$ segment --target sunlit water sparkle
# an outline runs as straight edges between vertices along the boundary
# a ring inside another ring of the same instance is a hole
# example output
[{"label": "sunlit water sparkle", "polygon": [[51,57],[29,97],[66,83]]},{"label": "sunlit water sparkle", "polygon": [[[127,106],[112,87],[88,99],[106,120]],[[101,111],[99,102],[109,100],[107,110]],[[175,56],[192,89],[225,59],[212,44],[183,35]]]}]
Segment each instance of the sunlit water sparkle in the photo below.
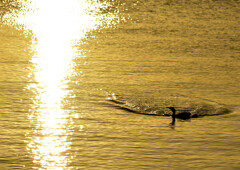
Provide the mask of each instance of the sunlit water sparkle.
[{"label": "sunlit water sparkle", "polygon": [[[189,1],[167,0],[156,1],[152,0],[134,1],[117,0],[101,1],[31,1],[1,1],[0,8],[1,21],[0,38],[0,128],[0,169],[190,169],[239,169],[240,156],[239,117],[239,34],[239,2],[234,0],[200,0]],[[199,111],[207,115],[203,117],[184,121],[177,120],[175,127],[169,126],[171,112],[165,106],[173,106],[178,110]],[[162,113],[168,116],[149,116],[128,112],[128,108],[147,112]],[[209,116],[218,112],[218,108],[229,108],[232,112],[228,114]],[[121,15],[130,16],[132,20],[122,21]]]},{"label": "sunlit water sparkle", "polygon": [[71,130],[73,122],[74,113],[70,113],[62,108],[62,101],[70,93],[67,89],[68,77],[73,74],[74,64],[73,59],[79,57],[79,52],[74,47],[90,30],[94,30],[101,26],[108,26],[118,23],[117,13],[107,14],[100,14],[101,10],[108,7],[109,3],[100,3],[97,1],[71,0],[72,1],[54,0],[50,1],[44,0],[28,0],[26,1],[19,1],[22,7],[19,11],[13,12],[5,15],[3,20],[9,24],[10,23],[28,32],[33,34],[32,49],[34,55],[31,61],[33,65],[32,72],[30,77],[33,77],[35,83],[29,85],[25,88],[30,90],[35,94],[35,98],[32,99],[34,104],[28,119],[32,122],[31,126],[35,129],[32,133],[27,135],[29,139],[27,146],[32,155],[37,167],[40,162],[42,168],[46,169],[65,168],[71,161],[71,156],[65,152],[70,148],[71,142]]}]

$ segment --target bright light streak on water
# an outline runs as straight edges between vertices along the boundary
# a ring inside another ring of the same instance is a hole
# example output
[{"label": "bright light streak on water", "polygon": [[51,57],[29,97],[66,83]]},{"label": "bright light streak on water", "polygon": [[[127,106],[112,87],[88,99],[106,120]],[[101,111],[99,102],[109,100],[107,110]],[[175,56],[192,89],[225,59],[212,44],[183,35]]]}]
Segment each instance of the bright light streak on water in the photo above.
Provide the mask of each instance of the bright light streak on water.
[{"label": "bright light streak on water", "polygon": [[71,161],[71,157],[67,152],[71,145],[71,128],[73,123],[71,114],[62,108],[62,104],[63,100],[69,93],[67,86],[68,77],[72,75],[74,71],[74,64],[72,60],[79,54],[73,47],[77,42],[85,37],[87,32],[101,27],[110,25],[117,22],[117,18],[115,13],[100,14],[102,10],[110,4],[104,3],[101,4],[96,1],[72,0],[68,1],[58,0],[30,0],[26,1],[19,1],[23,7],[20,11],[3,16],[5,21],[21,27],[28,31],[32,32],[34,37],[32,50],[35,52],[32,58],[32,62],[35,66],[32,74],[35,80],[36,84],[26,87],[35,93],[34,104],[32,109],[32,113],[29,117],[35,130],[29,136],[28,150],[32,156],[37,167],[41,167],[47,169],[66,168]]},{"label": "bright light streak on water", "polygon": [[71,1],[55,0],[50,1],[44,0],[33,0],[21,1],[19,0],[24,8],[20,11],[16,13],[11,13],[4,16],[3,20],[9,23],[18,24],[23,26],[27,30],[31,30],[39,39],[39,36],[43,37],[44,36],[48,37],[49,36],[56,39],[66,40],[78,40],[84,38],[85,34],[91,30],[97,29],[101,26],[110,26],[119,23],[118,12],[117,10],[112,13],[103,13],[102,11],[107,8],[111,4],[104,2],[106,3],[100,3],[95,0],[90,1],[84,0],[69,0]]}]

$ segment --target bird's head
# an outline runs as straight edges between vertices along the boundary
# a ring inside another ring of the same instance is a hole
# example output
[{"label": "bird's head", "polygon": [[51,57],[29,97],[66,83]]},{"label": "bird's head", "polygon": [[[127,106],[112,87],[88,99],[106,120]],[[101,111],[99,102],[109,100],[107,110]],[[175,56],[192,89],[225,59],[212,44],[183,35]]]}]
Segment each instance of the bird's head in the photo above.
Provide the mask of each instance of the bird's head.
[{"label": "bird's head", "polygon": [[176,111],[174,107],[165,107],[171,110],[173,112],[175,112]]}]

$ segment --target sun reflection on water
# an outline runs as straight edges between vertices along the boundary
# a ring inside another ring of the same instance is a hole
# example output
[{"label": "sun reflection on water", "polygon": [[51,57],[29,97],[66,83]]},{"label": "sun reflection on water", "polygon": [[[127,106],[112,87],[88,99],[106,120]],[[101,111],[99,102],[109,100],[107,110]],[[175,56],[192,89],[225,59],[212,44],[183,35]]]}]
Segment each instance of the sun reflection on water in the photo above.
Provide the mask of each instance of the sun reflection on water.
[{"label": "sun reflection on water", "polygon": [[32,112],[29,118],[32,123],[33,130],[32,134],[28,134],[29,141],[27,148],[32,156],[34,162],[38,168],[51,169],[70,167],[71,159],[72,155],[67,152],[71,146],[71,138],[74,114],[69,111],[63,109],[63,102],[66,96],[69,95],[69,90],[67,90],[67,84],[70,76],[74,74],[74,67],[73,58],[77,57],[81,57],[73,47],[78,42],[85,37],[87,32],[103,26],[108,26],[118,22],[118,10],[112,13],[100,12],[111,4],[107,3],[101,3],[95,0],[90,1],[82,0],[71,0],[67,1],[59,0],[53,0],[49,1],[45,0],[18,0],[23,7],[19,12],[6,14],[3,18],[6,22],[15,25],[19,25],[26,30],[31,31],[34,37],[33,46],[34,55],[31,62],[34,64],[33,75],[35,84],[29,85],[27,88],[35,93],[34,104],[32,108]]}]

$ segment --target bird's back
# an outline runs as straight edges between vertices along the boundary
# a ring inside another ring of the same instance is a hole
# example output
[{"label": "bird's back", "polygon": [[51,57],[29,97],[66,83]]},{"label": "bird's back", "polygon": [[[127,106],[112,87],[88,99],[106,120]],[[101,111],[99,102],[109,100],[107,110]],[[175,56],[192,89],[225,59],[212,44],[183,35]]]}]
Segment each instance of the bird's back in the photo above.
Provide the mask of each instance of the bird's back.
[{"label": "bird's back", "polygon": [[191,113],[189,112],[183,112],[176,114],[176,118],[182,119],[187,120],[185,119],[190,119],[191,115]]}]

